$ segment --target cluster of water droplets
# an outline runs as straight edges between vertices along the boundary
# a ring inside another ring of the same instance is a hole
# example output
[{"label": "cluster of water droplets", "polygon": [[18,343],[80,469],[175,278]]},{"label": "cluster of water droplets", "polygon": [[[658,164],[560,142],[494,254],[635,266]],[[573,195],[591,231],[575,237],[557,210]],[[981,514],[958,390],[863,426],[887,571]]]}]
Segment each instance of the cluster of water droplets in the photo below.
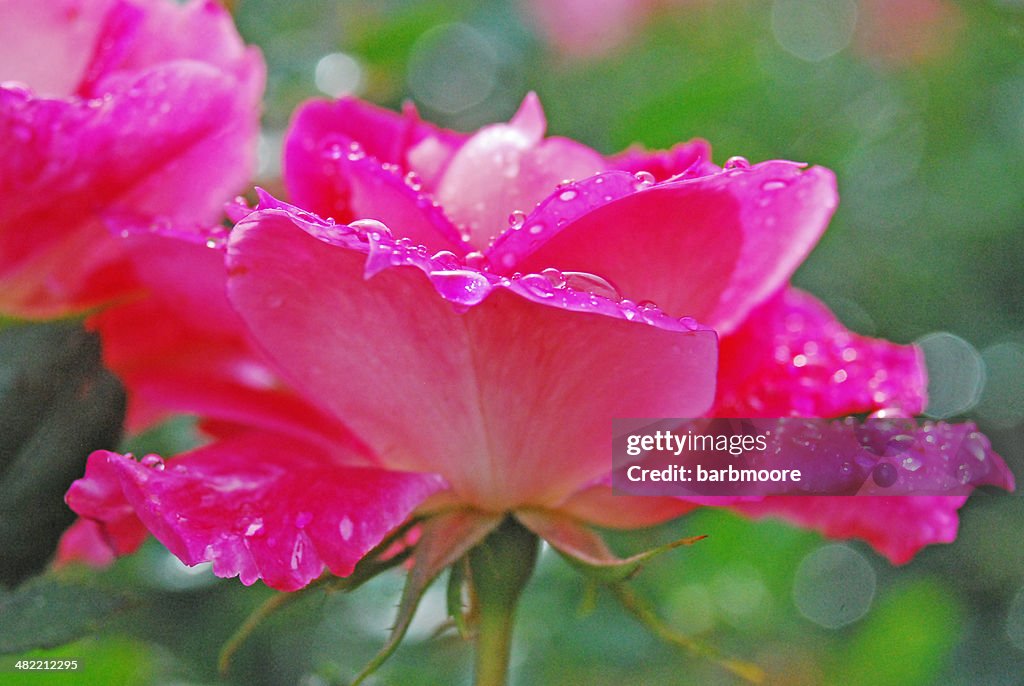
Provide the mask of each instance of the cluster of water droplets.
[{"label": "cluster of water droplets", "polygon": [[[430,254],[426,247],[403,237],[396,238],[384,223],[371,219],[360,219],[347,224],[340,224],[278,201],[264,194],[257,210],[284,211],[289,218],[312,235],[335,245],[364,252],[367,256],[364,272],[367,279],[390,267],[413,266],[423,271],[441,296],[463,311],[481,302],[497,288],[506,288],[531,300],[575,311],[593,312],[676,330],[693,331],[703,329],[693,318],[670,316],[661,311],[656,303],[646,300],[635,302],[624,298],[617,287],[604,277],[586,272],[545,269],[539,274],[500,274],[495,271],[490,253],[474,251],[460,257],[447,249]],[[559,185],[551,202],[568,204],[578,199],[583,190],[577,181],[566,180]],[[525,212],[515,211],[509,217],[511,232],[543,233],[543,228],[533,229]],[[415,175],[405,174],[401,181],[413,187],[421,184]],[[339,143],[328,146],[331,156],[345,154]],[[600,186],[607,180],[603,177],[595,177],[582,182]],[[400,171],[396,165],[380,165],[396,175]],[[360,159],[361,151],[350,148],[348,154]],[[642,175],[636,182],[643,185],[649,180]],[[514,266],[507,263],[502,259],[502,267]]]}]

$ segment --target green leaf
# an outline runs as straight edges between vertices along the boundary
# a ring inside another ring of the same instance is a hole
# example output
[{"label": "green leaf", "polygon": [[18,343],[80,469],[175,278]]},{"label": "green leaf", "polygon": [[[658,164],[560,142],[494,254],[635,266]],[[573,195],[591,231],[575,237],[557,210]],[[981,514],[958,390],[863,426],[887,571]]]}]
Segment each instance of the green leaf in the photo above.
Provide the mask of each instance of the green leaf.
[{"label": "green leaf", "polygon": [[466,510],[457,510],[435,515],[423,524],[422,532],[414,552],[414,564],[407,577],[395,623],[388,640],[380,652],[360,673],[351,684],[356,686],[368,677],[391,656],[402,640],[412,620],[422,595],[437,576],[446,568],[454,564],[498,526],[502,520],[501,516]]},{"label": "green leaf", "polygon": [[92,632],[105,620],[114,614],[127,608],[134,602],[130,595],[56,576],[44,576],[33,580],[12,591],[0,591],[0,654],[18,653],[37,648],[48,648],[62,645]]},{"label": "green leaf", "polygon": [[14,585],[42,569],[53,553],[60,535],[75,518],[62,499],[71,482],[83,475],[86,457],[95,449],[117,447],[125,409],[124,392],[116,378],[102,366],[99,339],[73,322],[15,325],[0,331],[0,549],[4,550],[4,563],[0,570],[0,584]]},{"label": "green leaf", "polygon": [[446,596],[447,600],[447,611],[454,624],[460,636],[464,639],[468,638],[470,634],[466,620],[463,602],[463,589],[466,576],[464,561],[451,565]]},{"label": "green leaf", "polygon": [[534,510],[518,512],[516,516],[523,525],[546,541],[571,564],[584,572],[590,578],[601,583],[615,583],[629,578],[635,574],[651,559],[676,548],[690,545],[707,537],[701,536],[683,538],[624,559],[614,555],[597,533],[576,519],[556,512]]}]

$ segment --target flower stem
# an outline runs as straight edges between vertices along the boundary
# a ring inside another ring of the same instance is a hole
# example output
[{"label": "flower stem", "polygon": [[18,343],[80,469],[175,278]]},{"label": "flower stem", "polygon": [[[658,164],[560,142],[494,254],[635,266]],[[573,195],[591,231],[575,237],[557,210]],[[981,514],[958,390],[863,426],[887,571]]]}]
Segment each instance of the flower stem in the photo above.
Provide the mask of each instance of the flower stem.
[{"label": "flower stem", "polygon": [[510,517],[469,554],[472,589],[477,617],[475,686],[505,686],[508,670],[515,609],[520,595],[532,573],[538,552],[538,538]]},{"label": "flower stem", "polygon": [[514,620],[512,610],[506,611],[492,607],[489,611],[481,608],[477,629],[477,648],[475,668],[475,686],[504,686],[506,682],[511,646],[512,632]]}]

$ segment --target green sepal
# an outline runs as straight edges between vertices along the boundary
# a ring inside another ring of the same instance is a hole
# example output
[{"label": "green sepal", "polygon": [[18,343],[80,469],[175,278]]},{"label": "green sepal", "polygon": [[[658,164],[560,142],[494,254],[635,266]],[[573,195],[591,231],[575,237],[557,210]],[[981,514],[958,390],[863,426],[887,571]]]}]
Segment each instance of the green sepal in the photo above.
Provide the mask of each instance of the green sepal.
[{"label": "green sepal", "polygon": [[531,510],[518,512],[516,516],[525,527],[545,540],[565,559],[589,578],[600,583],[615,583],[628,579],[638,572],[645,563],[662,554],[679,547],[691,545],[707,537],[703,535],[680,539],[626,558],[620,558],[613,554],[600,536],[580,521],[566,515],[550,511]]},{"label": "green sepal", "polygon": [[388,640],[374,659],[370,661],[353,681],[351,686],[357,686],[380,667],[394,652],[404,637],[424,592],[443,570],[457,562],[501,523],[502,516],[467,510],[454,510],[433,516],[423,523],[420,539],[416,543],[413,555],[413,567],[408,573],[395,622]]},{"label": "green sepal", "polygon": [[466,639],[470,638],[471,633],[468,626],[463,601],[463,591],[466,579],[466,560],[461,560],[450,567],[446,596],[447,602],[447,612],[461,638]]},{"label": "green sepal", "polygon": [[681,647],[693,654],[711,662],[752,684],[765,684],[766,675],[763,669],[755,664],[739,660],[726,656],[717,649],[689,636],[682,634],[665,623],[652,608],[645,603],[623,582],[609,585],[619,602],[656,636],[670,645]]}]

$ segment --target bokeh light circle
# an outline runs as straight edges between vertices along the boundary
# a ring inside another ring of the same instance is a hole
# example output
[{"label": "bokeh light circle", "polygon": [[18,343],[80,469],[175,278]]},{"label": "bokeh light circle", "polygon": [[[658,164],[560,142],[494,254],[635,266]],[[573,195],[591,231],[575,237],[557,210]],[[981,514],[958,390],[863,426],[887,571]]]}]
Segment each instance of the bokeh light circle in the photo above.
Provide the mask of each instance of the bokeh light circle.
[{"label": "bokeh light circle", "polygon": [[876,573],[864,556],[844,544],[830,544],[822,547],[809,554],[802,560],[795,573],[793,587],[793,600],[799,612],[809,620],[825,628],[836,629],[849,625],[864,616],[870,608],[875,594],[876,584]]}]

